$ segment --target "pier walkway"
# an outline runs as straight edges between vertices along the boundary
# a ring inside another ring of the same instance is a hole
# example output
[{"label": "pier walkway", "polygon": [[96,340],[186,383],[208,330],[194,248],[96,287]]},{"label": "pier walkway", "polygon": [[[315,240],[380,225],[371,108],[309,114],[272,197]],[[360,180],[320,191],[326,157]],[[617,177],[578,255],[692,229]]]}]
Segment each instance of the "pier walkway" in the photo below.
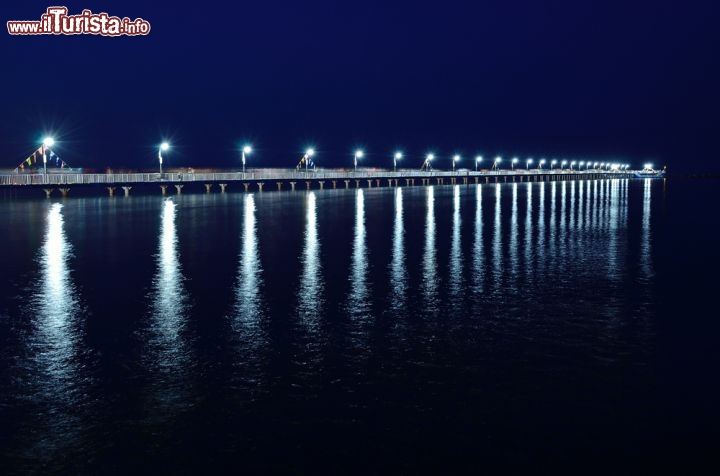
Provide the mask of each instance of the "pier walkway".
[{"label": "pier walkway", "polygon": [[181,193],[183,187],[195,185],[209,193],[217,186],[222,193],[231,186],[241,191],[285,190],[339,188],[369,188],[386,186],[441,185],[565,180],[578,180],[632,177],[633,171],[600,170],[596,169],[576,170],[519,169],[515,170],[481,171],[458,170],[454,171],[427,171],[404,169],[396,171],[380,169],[365,169],[357,170],[333,169],[303,170],[274,168],[261,168],[244,172],[224,171],[195,173],[191,171],[186,172],[172,171],[165,173],[84,173],[63,172],[39,173],[0,173],[0,189],[34,188],[43,189],[48,197],[56,187],[64,197],[69,193],[71,186],[103,186],[111,196],[119,187],[127,196],[134,186],[158,185],[162,194],[166,194],[169,187],[173,187],[177,193]]}]

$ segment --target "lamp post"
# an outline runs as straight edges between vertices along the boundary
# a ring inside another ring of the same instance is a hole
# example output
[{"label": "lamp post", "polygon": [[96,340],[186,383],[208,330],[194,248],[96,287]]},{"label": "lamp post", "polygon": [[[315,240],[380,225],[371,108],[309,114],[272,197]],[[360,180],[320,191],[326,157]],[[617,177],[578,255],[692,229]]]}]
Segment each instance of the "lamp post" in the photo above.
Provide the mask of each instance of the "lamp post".
[{"label": "lamp post", "polygon": [[555,165],[557,164],[557,160],[553,159],[551,162],[550,170],[552,170],[554,166]]},{"label": "lamp post", "polygon": [[249,155],[252,151],[252,150],[251,146],[247,145],[245,145],[242,150],[242,158],[243,174],[245,174],[246,160],[246,155]]},{"label": "lamp post", "polygon": [[426,171],[429,171],[431,167],[431,162],[434,158],[434,154],[431,153],[426,156],[425,165]]},{"label": "lamp post", "polygon": [[355,174],[357,171],[357,166],[358,158],[362,158],[364,155],[363,151],[361,150],[357,150],[354,155],[354,168]]},{"label": "lamp post", "polygon": [[304,157],[305,167],[306,175],[308,171],[308,165],[309,159],[313,156],[315,152],[313,148],[308,148],[310,149],[307,149]]},{"label": "lamp post", "polygon": [[452,161],[452,167],[453,173],[455,170],[455,166],[456,162],[460,160],[462,158],[457,154],[453,156]]},{"label": "lamp post", "polygon": [[393,162],[394,168],[394,172],[396,172],[397,168],[397,161],[402,159],[403,155],[401,152],[396,152],[394,155]]},{"label": "lamp post", "polygon": [[573,170],[573,166],[576,164],[576,160],[575,162],[574,160],[570,162],[570,169],[571,171]]},{"label": "lamp post", "polygon": [[497,156],[494,161],[492,168],[496,170],[496,173],[498,170],[498,165],[502,160],[503,159],[499,156]]},{"label": "lamp post", "polygon": [[514,167],[517,162],[518,164],[519,159],[516,157],[512,159],[511,164],[511,170],[514,170]]},{"label": "lamp post", "polygon": [[526,164],[526,170],[529,170],[529,165],[533,163],[533,159],[532,158],[528,158],[530,159],[527,159]]},{"label": "lamp post", "polygon": [[562,160],[561,165],[561,170],[564,170],[564,168],[567,164],[567,160]]},{"label": "lamp post", "polygon": [[542,159],[539,161],[538,168],[540,171],[542,168],[542,164],[543,166],[546,162],[546,160],[544,159]]},{"label": "lamp post", "polygon": [[54,139],[50,137],[46,137],[43,141],[43,165],[44,175],[47,175],[47,168],[46,166],[47,162],[46,153],[46,149],[53,146],[54,144]]},{"label": "lamp post", "polygon": [[170,147],[170,146],[167,142],[163,142],[160,146],[158,151],[159,167],[159,172],[162,179],[162,170],[163,160],[162,153],[163,151],[167,151]]},{"label": "lamp post", "polygon": [[477,173],[478,169],[478,164],[482,162],[483,158],[482,156],[477,156],[475,162],[475,170]]}]

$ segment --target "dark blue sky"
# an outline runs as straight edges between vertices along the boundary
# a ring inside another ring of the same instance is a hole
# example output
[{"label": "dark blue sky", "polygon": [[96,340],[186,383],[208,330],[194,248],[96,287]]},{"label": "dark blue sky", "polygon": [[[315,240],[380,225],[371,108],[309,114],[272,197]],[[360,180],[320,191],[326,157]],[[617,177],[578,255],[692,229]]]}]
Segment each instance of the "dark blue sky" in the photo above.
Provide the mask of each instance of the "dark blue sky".
[{"label": "dark blue sky", "polygon": [[[59,2],[76,15],[84,8],[122,17],[142,17],[152,25],[150,36],[109,38],[89,35],[21,37],[0,34],[1,73],[0,167],[14,168],[46,130],[60,140],[57,150],[70,165],[101,169],[108,166],[155,167],[157,142],[166,137],[174,144],[167,166],[237,166],[237,145],[248,139],[256,148],[253,165],[294,166],[307,143],[316,145],[318,166],[352,166],[352,151],[357,145],[367,149],[366,165],[391,166],[391,152],[399,147],[407,153],[406,166],[419,166],[425,151],[435,151],[440,169],[449,165],[450,154],[579,157],[623,157],[637,164],[650,158],[677,171],[720,170],[716,157],[720,75],[718,9],[712,2],[658,1],[378,1],[152,2]],[[36,20],[52,3],[31,1],[2,4],[3,20]]]}]

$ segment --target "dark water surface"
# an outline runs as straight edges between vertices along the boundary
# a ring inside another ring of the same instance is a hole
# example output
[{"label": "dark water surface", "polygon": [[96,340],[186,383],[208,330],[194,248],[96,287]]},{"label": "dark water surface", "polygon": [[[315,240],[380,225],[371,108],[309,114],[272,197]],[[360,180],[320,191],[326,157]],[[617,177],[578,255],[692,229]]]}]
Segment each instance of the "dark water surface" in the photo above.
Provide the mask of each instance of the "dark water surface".
[{"label": "dark water surface", "polygon": [[591,181],[262,193],[1,201],[0,209],[3,256],[0,295],[0,461],[7,472],[127,473],[131,471],[188,472],[249,469],[258,472],[396,473],[582,463],[615,465],[701,461],[717,446],[717,391],[718,191],[716,182],[600,180]]}]

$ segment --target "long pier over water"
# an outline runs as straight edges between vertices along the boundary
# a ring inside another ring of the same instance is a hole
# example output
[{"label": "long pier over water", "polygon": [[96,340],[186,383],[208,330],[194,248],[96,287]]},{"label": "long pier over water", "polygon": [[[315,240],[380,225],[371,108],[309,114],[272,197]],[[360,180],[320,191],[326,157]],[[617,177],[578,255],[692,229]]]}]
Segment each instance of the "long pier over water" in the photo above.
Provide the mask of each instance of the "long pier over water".
[{"label": "long pier over water", "polygon": [[633,176],[633,171],[601,170],[596,169],[582,170],[560,170],[526,169],[486,171],[427,171],[404,169],[396,171],[379,169],[346,170],[342,169],[299,170],[294,169],[262,168],[245,172],[223,171],[198,173],[173,171],[165,173],[85,173],[61,172],[25,174],[21,173],[0,174],[0,189],[15,191],[33,189],[44,192],[48,198],[56,193],[67,197],[73,189],[101,189],[111,196],[118,192],[129,196],[133,188],[147,190],[149,186],[162,194],[189,192],[237,191],[302,190],[334,188],[370,188],[388,186],[444,185],[565,180],[581,180],[611,178],[625,178]]}]

